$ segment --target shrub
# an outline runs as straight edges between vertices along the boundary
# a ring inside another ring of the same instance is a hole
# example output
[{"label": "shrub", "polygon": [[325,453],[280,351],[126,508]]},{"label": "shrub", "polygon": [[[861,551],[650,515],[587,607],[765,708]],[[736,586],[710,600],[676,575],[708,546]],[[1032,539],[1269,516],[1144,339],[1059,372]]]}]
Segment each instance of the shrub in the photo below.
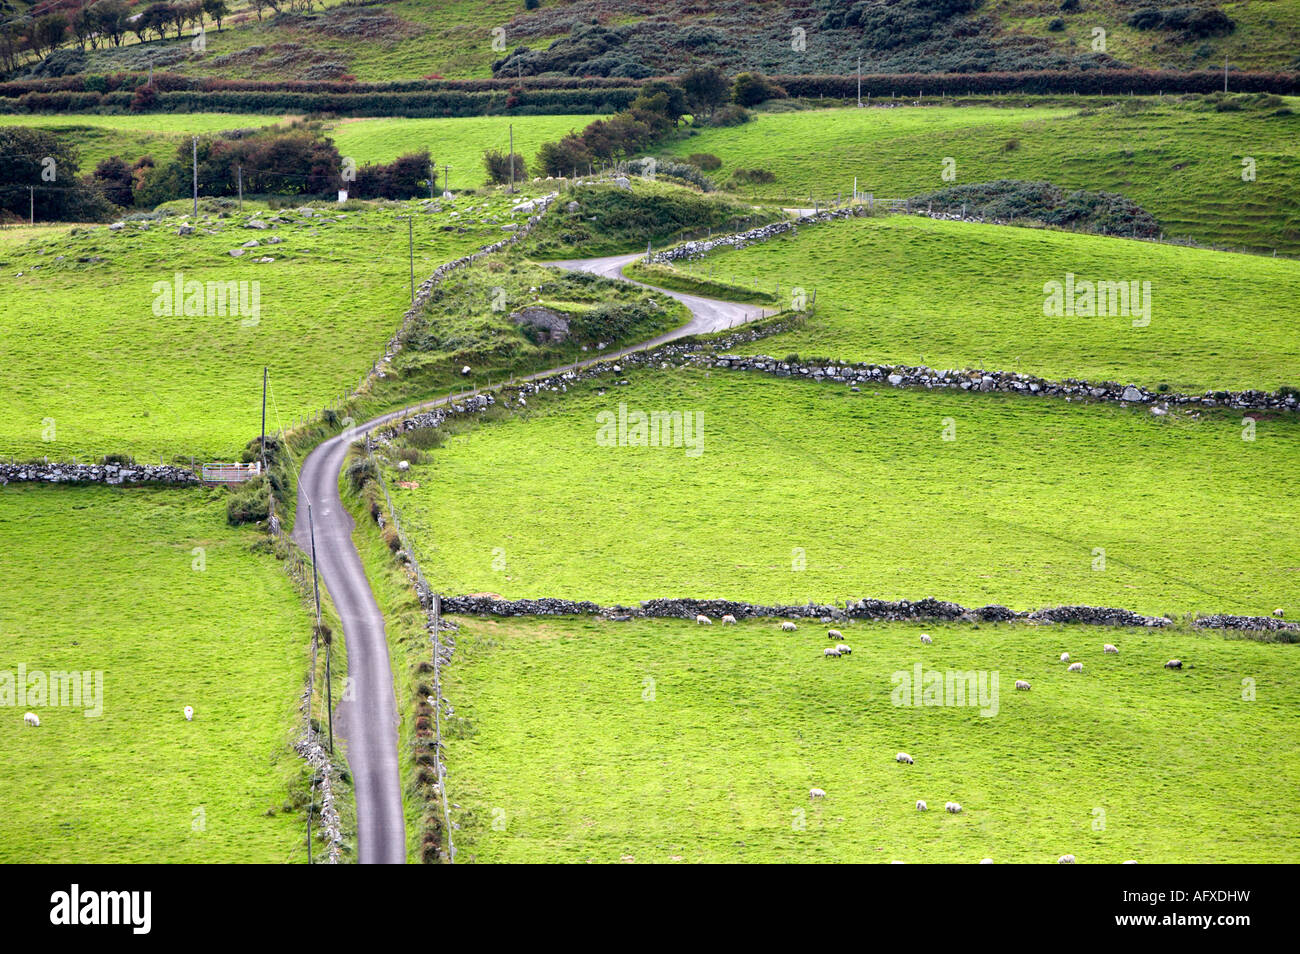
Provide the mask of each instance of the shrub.
[{"label": "shrub", "polygon": [[729,104],[715,110],[709,117],[707,125],[715,127],[730,127],[744,124],[752,118],[748,110],[741,106],[734,104]]},{"label": "shrub", "polygon": [[743,107],[751,107],[769,99],[784,98],[788,95],[786,90],[771,81],[761,73],[744,72],[737,75],[732,85],[732,102]]},{"label": "shrub", "polygon": [[739,185],[751,185],[771,183],[777,178],[771,171],[760,168],[737,168],[732,172],[731,181]]},{"label": "shrub", "polygon": [[1048,22],[1048,30],[1052,32],[1061,32],[1065,30],[1065,20],[1060,17],[1055,17]]},{"label": "shrub", "polygon": [[350,193],[358,198],[399,200],[417,197],[436,188],[436,171],[432,167],[428,149],[420,152],[403,155],[387,164],[367,164],[356,170],[356,180],[351,184]]},{"label": "shrub", "polygon": [[705,171],[715,170],[721,167],[722,163],[719,157],[710,153],[694,153],[689,156],[687,161],[698,168]]},{"label": "shrub", "polygon": [[232,526],[264,520],[269,516],[269,492],[265,480],[259,477],[245,483],[238,489],[231,492],[227,505],[227,521]]},{"label": "shrub", "polygon": [[346,469],[345,474],[349,485],[353,492],[358,492],[370,481],[377,480],[378,474],[374,464],[368,456],[354,458]]},{"label": "shrub", "polygon": [[[504,184],[512,181],[511,154],[488,148],[484,153],[484,163],[488,177],[487,181],[491,184]],[[529,174],[524,158],[516,152],[513,156],[513,181],[518,182],[528,178]]]}]

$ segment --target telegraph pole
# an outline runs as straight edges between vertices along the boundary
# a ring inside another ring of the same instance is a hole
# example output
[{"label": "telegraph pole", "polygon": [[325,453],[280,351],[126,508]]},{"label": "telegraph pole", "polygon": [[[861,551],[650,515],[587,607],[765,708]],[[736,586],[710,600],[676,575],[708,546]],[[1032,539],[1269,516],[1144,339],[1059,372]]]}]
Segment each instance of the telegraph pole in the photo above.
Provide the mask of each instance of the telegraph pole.
[{"label": "telegraph pole", "polygon": [[34,226],[34,185],[29,185],[29,225]]},{"label": "telegraph pole", "polygon": [[429,195],[431,202],[434,198],[434,188],[436,176],[436,162],[431,160],[429,169],[430,173],[429,186]]},{"label": "telegraph pole", "polygon": [[197,136],[192,136],[193,178],[193,216],[197,220],[197,200],[198,196],[197,175]]},{"label": "telegraph pole", "polygon": [[857,62],[857,103],[858,107],[862,107],[861,82],[861,54],[859,52]]},{"label": "telegraph pole", "polygon": [[1228,58],[1225,54],[1224,75],[1224,93],[1226,94],[1228,91]]},{"label": "telegraph pole", "polygon": [[268,368],[264,365],[262,404],[262,418],[260,448],[261,448],[261,460],[262,472],[265,476],[267,467],[266,460],[265,441],[266,407]]},{"label": "telegraph pole", "polygon": [[237,168],[238,193],[239,197],[239,210],[242,214],[242,165],[238,165]]},{"label": "telegraph pole", "polygon": [[515,169],[513,145],[513,124],[509,124],[510,142],[510,191],[513,195],[515,191],[514,179],[515,173]]},{"label": "telegraph pole", "polygon": [[413,224],[414,212],[408,218],[408,252],[410,263],[410,291],[411,307],[414,307],[415,291],[414,273],[413,252]]}]

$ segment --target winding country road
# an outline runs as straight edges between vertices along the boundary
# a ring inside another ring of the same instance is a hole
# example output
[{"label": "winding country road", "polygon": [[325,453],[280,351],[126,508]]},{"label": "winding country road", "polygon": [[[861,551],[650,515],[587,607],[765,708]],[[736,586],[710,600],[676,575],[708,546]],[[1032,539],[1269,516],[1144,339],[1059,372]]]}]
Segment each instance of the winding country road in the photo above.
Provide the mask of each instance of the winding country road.
[{"label": "winding country road", "polygon": [[[399,720],[384,622],[351,537],[355,522],[340,500],[339,479],[349,445],[360,436],[413,410],[426,410],[449,402],[447,396],[379,417],[318,445],[301,464],[293,541],[310,554],[311,534],[306,516],[310,505],[315,529],[316,561],[321,579],[339,615],[345,637],[351,698],[336,705],[335,729],[347,743],[347,756],[354,782],[358,821],[358,860],[364,864],[393,864],[405,862],[406,846],[397,745]],[[518,379],[531,380],[617,358],[636,351],[649,349],[688,335],[723,330],[763,316],[761,308],[690,295],[635,282],[679,300],[689,308],[693,318],[683,326],[639,344]],[[620,270],[641,255],[628,255],[547,263],[555,267],[627,281]]]}]

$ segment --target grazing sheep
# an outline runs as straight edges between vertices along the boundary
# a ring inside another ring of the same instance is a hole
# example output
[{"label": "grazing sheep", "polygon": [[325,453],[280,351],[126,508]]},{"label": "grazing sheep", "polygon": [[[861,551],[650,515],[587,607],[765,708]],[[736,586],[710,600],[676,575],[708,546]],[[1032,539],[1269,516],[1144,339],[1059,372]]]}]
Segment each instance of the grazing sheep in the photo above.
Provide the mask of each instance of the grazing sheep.
[{"label": "grazing sheep", "polygon": [[696,620],[697,624],[703,625],[704,624],[711,625],[712,621],[708,617],[704,615],[697,615]]},{"label": "grazing sheep", "polygon": [[1083,668],[1082,663],[1078,662],[1070,664],[1067,668],[1067,672],[1082,672]]},{"label": "grazing sheep", "polygon": [[1072,854],[1067,854],[1061,856],[1058,860],[1058,864],[1071,864],[1075,863],[1075,856]]},{"label": "grazing sheep", "polygon": [[1116,646],[1112,644],[1104,644],[1103,652],[1109,654],[1116,654],[1119,652]]},{"label": "grazing sheep", "polygon": [[812,788],[809,793],[811,799],[822,798],[826,797],[826,793],[823,789],[817,788]]},{"label": "grazing sheep", "polygon": [[900,763],[909,764],[914,764],[914,759],[908,754],[904,752],[899,752],[896,756],[896,761]]},{"label": "grazing sheep", "polygon": [[846,644],[840,643],[835,648],[843,655],[848,655],[852,653],[852,647]]},{"label": "grazing sheep", "polygon": [[1139,863],[1135,860],[1125,860],[1125,861],[1121,863],[1126,865],[1130,864],[1135,864]]},{"label": "grazing sheep", "polygon": [[978,864],[994,864],[993,859],[989,858],[983,858]]},{"label": "grazing sheep", "polygon": [[833,647],[829,647],[823,650],[823,654],[825,658],[840,658],[841,654],[840,649]]},{"label": "grazing sheep", "polygon": [[787,632],[792,632],[797,630],[797,625],[793,622],[789,621],[781,622],[781,630]]},{"label": "grazing sheep", "polygon": [[1164,664],[1164,668],[1173,669],[1182,669],[1182,661],[1178,659],[1171,659]]},{"label": "grazing sheep", "polygon": [[905,864],[905,862],[898,860],[891,860],[890,864]]},{"label": "grazing sheep", "polygon": [[27,726],[40,727],[40,721],[38,716],[32,712],[28,712],[24,714],[23,720]]},{"label": "grazing sheep", "polygon": [[1027,691],[1031,689],[1031,685],[1028,681],[1022,680],[1016,680],[1014,687],[1017,690]]},{"label": "grazing sheep", "polygon": [[728,614],[721,616],[721,622],[724,624],[736,624],[737,620],[734,616],[735,615]]},{"label": "grazing sheep", "polygon": [[1070,656],[1068,652],[1063,652],[1060,656],[1060,661],[1066,663],[1070,662]]},{"label": "grazing sheep", "polygon": [[828,639],[841,640],[843,639],[843,635],[840,631],[833,629],[828,630]]},{"label": "grazing sheep", "polygon": [[916,803],[916,809],[919,811],[926,811],[928,808],[927,803],[923,800],[918,800]]},{"label": "grazing sheep", "polygon": [[925,645],[932,644],[932,638],[928,634],[922,633],[920,636],[920,642]]},{"label": "grazing sheep", "polygon": [[1273,615],[1278,618],[1284,618],[1284,612],[1283,608],[1278,607],[1273,611]]},{"label": "grazing sheep", "polygon": [[193,707],[186,705],[183,710],[186,721],[192,721],[194,713]]},{"label": "grazing sheep", "polygon": [[956,814],[962,812],[962,807],[959,803],[953,802],[947,802],[945,805],[945,810],[949,813]]}]

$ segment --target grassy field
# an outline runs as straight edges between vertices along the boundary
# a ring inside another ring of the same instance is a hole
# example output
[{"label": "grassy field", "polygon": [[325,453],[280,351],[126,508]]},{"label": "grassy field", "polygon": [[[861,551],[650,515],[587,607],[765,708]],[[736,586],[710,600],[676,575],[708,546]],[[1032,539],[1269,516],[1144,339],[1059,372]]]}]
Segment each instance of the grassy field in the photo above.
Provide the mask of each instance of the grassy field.
[{"label": "grassy field", "polygon": [[[891,199],[922,194],[953,184],[942,179],[945,158],[955,159],[955,185],[1001,179],[1046,179],[1062,187],[1119,192],[1155,214],[1167,236],[1189,237],[1204,243],[1300,255],[1300,203],[1290,185],[1300,172],[1300,115],[1276,116],[1271,109],[1216,113],[1169,101],[1141,101],[1094,109],[963,107],[840,109],[759,114],[754,122],[736,127],[707,129],[667,147],[672,154],[713,153],[724,162],[712,176],[722,182],[737,168],[762,168],[774,173],[774,182],[745,190],[758,199],[803,205],[852,192],[855,177],[860,190]],[[1244,157],[1255,158],[1255,181],[1242,181]]]},{"label": "grassy field", "polygon": [[[1044,863],[1070,852],[1082,863],[1296,862],[1300,851],[1291,805],[1300,770],[1289,727],[1300,696],[1299,648],[1191,633],[1056,626],[853,624],[840,626],[855,652],[844,660],[823,660],[824,628],[804,622],[796,634],[782,634],[771,620],[709,628],[671,619],[618,624],[585,619],[507,620],[462,618],[446,689],[456,713],[448,728],[447,759],[459,862],[857,862]],[[998,674],[997,714],[982,717],[978,706],[895,706],[896,672],[911,674],[919,663],[925,672],[981,672]],[[1085,672],[1068,674],[1056,657],[1067,649]],[[1172,673],[1161,665],[1175,655],[1194,668]],[[949,799],[964,806],[959,816],[943,812]],[[893,761],[900,750],[916,759],[910,767]],[[1031,681],[1031,692],[1014,692],[1015,679]],[[1118,645],[1119,656],[1102,655],[1104,641]],[[826,790],[825,800],[809,801],[813,786]],[[933,646],[919,645],[920,631],[933,634]]]},{"label": "grassy field", "polygon": [[46,129],[74,142],[79,149],[80,174],[92,173],[98,162],[111,156],[117,156],[130,163],[148,154],[161,161],[171,158],[182,141],[195,134],[206,135],[234,129],[257,128],[286,121],[287,117],[259,114],[213,113],[191,113],[187,114],[112,115],[72,114],[0,115],[0,126],[22,126]]},{"label": "grassy field", "polygon": [[[737,349],[782,357],[792,352],[848,360],[889,361],[943,368],[977,367],[1025,371],[1056,379],[1115,380],[1188,392],[1300,385],[1300,346],[1291,304],[1300,298],[1300,262],[1065,232],[959,223],[898,215],[829,223],[738,250],[725,249],[683,267],[690,275],[719,277],[771,291],[779,281],[787,302],[794,286],[816,293],[816,314],[800,329]],[[1068,272],[1081,281],[1150,282],[1150,315],[1045,316],[1046,282],[1065,283]]]},{"label": "grassy field", "polygon": [[[0,707],[0,745],[7,768],[0,775],[0,862],[303,862],[301,812],[284,810],[301,765],[288,747],[305,674],[310,620],[292,584],[273,558],[249,550],[257,535],[227,527],[223,491],[11,486],[0,490],[0,579],[0,672],[101,671],[102,715],[87,718],[82,707],[29,707],[41,717],[38,730],[23,725],[23,708]],[[185,704],[196,709],[193,723],[182,718]]]},{"label": "grassy field", "polygon": [[[245,228],[239,216],[204,219],[195,235],[177,237],[177,218],[111,231],[103,227],[73,230],[66,236],[0,247],[6,290],[0,302],[0,358],[12,383],[0,400],[0,455],[64,457],[127,451],[144,459],[173,456],[226,459],[259,431],[262,366],[269,365],[274,400],[268,409],[269,428],[315,412],[357,384],[399,323],[410,293],[404,205],[346,211],[343,219],[285,215],[286,224],[264,231]],[[462,197],[438,214],[418,214],[415,229],[415,274],[420,281],[438,265],[506,235],[500,225],[524,216],[509,213],[509,196]],[[174,284],[176,273],[201,282],[259,282],[258,314],[252,315],[252,284],[246,286],[247,315],[155,314],[160,294],[154,283]],[[236,260],[228,252],[252,239],[263,243]]]},{"label": "grassy field", "polygon": [[[1288,418],[1260,420],[1254,442],[1245,442],[1239,416],[1196,420],[1177,414],[1158,419],[1145,410],[988,394],[849,389],[748,373],[632,371],[570,389],[561,404],[530,402],[530,414],[449,437],[400,478],[417,487],[393,491],[429,578],[446,593],[494,592],[509,597],[563,596],[609,603],[678,595],[792,602],[936,596],[974,606],[997,602],[1020,609],[1071,602],[1122,606],[1149,613],[1268,612],[1281,605],[1293,614],[1300,547],[1285,515],[1296,511],[1300,426]],[[618,413],[620,403],[630,410],[701,412],[699,455],[679,447],[599,446],[600,412]]]},{"label": "grassy field", "polygon": [[338,120],[326,128],[342,155],[354,158],[358,165],[374,162],[388,162],[402,154],[427,149],[438,164],[440,178],[443,165],[451,165],[450,181],[454,189],[480,186],[487,179],[482,154],[489,148],[509,154],[510,126],[514,127],[515,152],[531,165],[541,144],[559,139],[572,130],[580,130],[600,116],[591,115],[549,115],[545,116],[496,116],[449,118],[371,118]]}]

